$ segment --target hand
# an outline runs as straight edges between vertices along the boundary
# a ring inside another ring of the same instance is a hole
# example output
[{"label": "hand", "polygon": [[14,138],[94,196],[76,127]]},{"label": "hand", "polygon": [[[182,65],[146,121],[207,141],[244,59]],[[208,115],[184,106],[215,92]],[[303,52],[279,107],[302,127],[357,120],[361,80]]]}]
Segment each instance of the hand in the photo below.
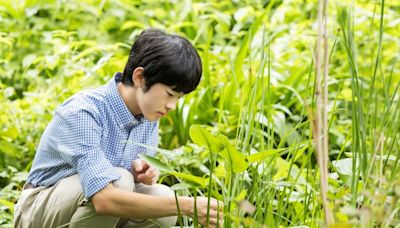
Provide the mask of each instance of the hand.
[{"label": "hand", "polygon": [[142,183],[148,185],[152,185],[156,183],[158,179],[159,175],[159,170],[151,166],[142,160],[136,160],[132,161],[132,170],[131,168],[134,178],[135,182],[137,182]]},{"label": "hand", "polygon": [[[223,215],[223,208],[224,210],[223,202],[217,200],[213,198],[210,199],[209,219],[209,223],[207,225],[207,218],[208,198],[206,197],[196,197],[197,217],[199,223],[205,227],[213,227],[211,228],[217,227],[217,223],[218,223],[218,227],[223,227],[224,218]],[[194,216],[194,198],[192,198],[193,200],[193,204],[191,209],[189,213],[189,216],[193,218]]]}]

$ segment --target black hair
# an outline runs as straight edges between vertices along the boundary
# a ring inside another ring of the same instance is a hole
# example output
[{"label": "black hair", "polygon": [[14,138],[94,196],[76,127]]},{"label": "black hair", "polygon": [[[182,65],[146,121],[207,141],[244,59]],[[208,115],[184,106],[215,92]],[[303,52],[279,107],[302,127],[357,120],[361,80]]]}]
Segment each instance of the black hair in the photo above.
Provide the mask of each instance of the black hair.
[{"label": "black hair", "polygon": [[171,35],[157,29],[147,29],[140,34],[132,46],[128,60],[123,73],[122,82],[123,84],[132,86],[134,83],[132,80],[132,74],[137,67],[144,67],[143,76],[145,80],[145,92],[149,89],[156,83],[161,83],[171,87],[175,91],[187,94],[194,90],[199,84],[202,72],[202,65],[201,60],[196,50],[188,40],[178,35]]}]

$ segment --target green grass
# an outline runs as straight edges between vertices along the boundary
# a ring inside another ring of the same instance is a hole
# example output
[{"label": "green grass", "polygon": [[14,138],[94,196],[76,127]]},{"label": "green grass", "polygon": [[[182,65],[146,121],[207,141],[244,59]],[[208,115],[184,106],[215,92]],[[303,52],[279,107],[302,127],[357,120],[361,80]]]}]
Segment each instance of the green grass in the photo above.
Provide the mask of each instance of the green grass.
[{"label": "green grass", "polygon": [[[75,92],[103,84],[117,71],[122,71],[133,38],[144,28],[156,27],[188,37],[198,49],[203,61],[203,79],[195,92],[180,100],[175,111],[160,122],[160,156],[155,160],[144,158],[163,171],[162,181],[173,186],[178,195],[214,197],[224,202],[225,227],[293,227],[297,226],[320,227],[324,224],[324,211],[322,206],[320,177],[312,131],[317,98],[314,94],[316,86],[314,49],[317,39],[317,3],[306,1],[189,1],[166,2],[152,1],[104,1],[88,0],[65,3],[54,1],[6,1],[0,3],[0,134],[0,226],[11,227],[13,205],[19,194],[33,158],[38,141],[56,106]],[[399,96],[400,78],[398,30],[399,6],[395,1],[358,1],[331,2],[328,6],[329,76],[327,80],[327,132],[329,136],[329,151],[327,199],[336,224],[345,224],[357,227],[396,227],[399,222],[399,157],[400,107]],[[198,223],[197,219],[181,217],[179,226],[187,226]]]}]

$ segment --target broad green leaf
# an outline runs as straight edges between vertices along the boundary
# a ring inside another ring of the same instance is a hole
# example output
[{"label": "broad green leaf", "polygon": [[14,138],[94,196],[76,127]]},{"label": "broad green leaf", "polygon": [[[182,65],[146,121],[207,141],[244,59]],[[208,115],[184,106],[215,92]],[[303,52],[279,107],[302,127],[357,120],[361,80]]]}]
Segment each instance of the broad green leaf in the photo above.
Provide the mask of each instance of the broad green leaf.
[{"label": "broad green leaf", "polygon": [[19,157],[21,156],[21,152],[20,148],[16,145],[7,141],[0,141],[0,153],[2,153],[12,157]]},{"label": "broad green leaf", "polygon": [[122,141],[122,143],[131,143],[150,150],[156,151],[164,155],[169,155],[167,154],[173,153],[173,151],[164,149],[158,147],[150,146],[142,143],[134,142],[136,141],[131,141],[125,140],[127,141]]},{"label": "broad green leaf", "polygon": [[[298,147],[294,149],[297,150],[293,153],[295,153],[294,161],[297,161],[301,156],[305,154],[305,152],[308,148],[308,144],[305,145],[305,146],[301,148],[302,147]],[[295,146],[291,146],[294,147],[295,147]]]},{"label": "broad green leaf", "polygon": [[281,155],[287,153],[291,150],[297,150],[295,160],[297,160],[308,147],[309,143],[309,141],[303,141],[303,142],[284,148],[273,149],[255,153],[247,156],[247,161],[252,163],[256,162],[260,162],[269,157],[279,154]]},{"label": "broad green leaf", "polygon": [[343,174],[341,175],[351,176],[353,173],[352,169],[353,163],[353,158],[344,158],[346,159],[341,159],[336,161],[332,161],[332,165],[334,166],[338,173]]},{"label": "broad green leaf", "polygon": [[0,199],[0,205],[3,205],[9,208],[13,214],[14,208],[14,202],[9,201],[4,199]]},{"label": "broad green leaf", "polygon": [[170,173],[168,172],[173,172],[173,170],[171,169],[166,165],[157,159],[151,156],[143,154],[140,154],[139,157],[144,161],[150,165],[162,171]]},{"label": "broad green leaf", "polygon": [[137,21],[126,21],[123,25],[122,23],[121,30],[126,30],[135,28],[142,29],[146,26],[144,24]]},{"label": "broad green leaf", "polygon": [[168,173],[180,178],[184,179],[184,180],[199,184],[201,187],[205,187],[206,186],[208,182],[208,178],[204,178],[196,176],[189,174],[177,172],[168,172]]},{"label": "broad green leaf", "polygon": [[351,101],[352,99],[352,90],[349,88],[345,88],[341,91],[340,95],[340,99],[341,98],[347,101]]},{"label": "broad green leaf", "polygon": [[12,139],[16,139],[18,137],[19,133],[17,127],[13,126],[10,127],[4,131],[2,131],[0,132],[0,136],[4,136]]},{"label": "broad green leaf", "polygon": [[175,191],[180,190],[195,188],[195,186],[189,183],[185,182],[183,183],[174,184],[173,186],[170,187],[170,188]]},{"label": "broad green leaf", "polygon": [[0,43],[2,47],[6,47],[6,46],[11,48],[13,43],[12,44],[12,39],[4,37],[0,37]]},{"label": "broad green leaf", "polygon": [[190,0],[184,0],[183,3],[183,5],[178,17],[179,19],[179,21],[185,21],[185,20],[187,17],[192,11],[192,6],[193,8],[192,1]]},{"label": "broad green leaf", "polygon": [[29,67],[32,64],[37,60],[37,55],[33,54],[29,54],[25,56],[22,61],[22,66],[25,68]]},{"label": "broad green leaf", "polygon": [[242,172],[246,170],[248,166],[248,164],[246,161],[246,156],[240,152],[231,144],[226,136],[220,135],[219,137],[226,148],[220,152],[221,156],[225,158],[227,166],[231,166],[233,171],[234,172],[238,173]]},{"label": "broad green leaf", "polygon": [[238,201],[236,202],[243,200],[244,200],[247,195],[247,189],[242,189],[242,191],[235,197],[235,201]]},{"label": "broad green leaf", "polygon": [[217,177],[221,178],[223,177],[227,177],[227,172],[225,167],[224,162],[220,162],[219,165],[214,168],[214,173]]},{"label": "broad green leaf", "polygon": [[281,152],[286,150],[286,148],[281,148],[283,149],[273,149],[260,152],[253,154],[247,156],[247,161],[251,162],[249,163],[260,162],[264,160],[267,158],[280,153]]},{"label": "broad green leaf", "polygon": [[277,157],[276,162],[277,172],[273,177],[273,179],[274,181],[279,180],[288,176],[288,172],[290,165],[288,162],[280,157]]},{"label": "broad green leaf", "polygon": [[189,181],[196,183],[203,187],[206,186],[207,180],[207,178],[198,177],[190,174],[188,174],[177,172],[173,170],[163,163],[157,159],[151,156],[140,154],[139,157],[150,165],[154,167],[159,169],[159,170],[175,176],[183,179]]},{"label": "broad green leaf", "polygon": [[195,28],[194,24],[190,22],[179,22],[181,23],[177,23],[173,25],[170,29],[173,30],[178,30],[178,31],[185,27],[191,27]]},{"label": "broad green leaf", "polygon": [[222,148],[222,144],[218,141],[216,137],[212,135],[204,128],[198,125],[192,125],[189,130],[189,134],[193,142],[199,145],[204,146],[214,152],[219,152]]},{"label": "broad green leaf", "polygon": [[101,52],[103,48],[99,47],[101,45],[97,45],[95,46],[94,46],[87,48],[81,52],[77,55],[72,58],[73,61],[76,62],[81,59],[93,54],[97,54]]}]

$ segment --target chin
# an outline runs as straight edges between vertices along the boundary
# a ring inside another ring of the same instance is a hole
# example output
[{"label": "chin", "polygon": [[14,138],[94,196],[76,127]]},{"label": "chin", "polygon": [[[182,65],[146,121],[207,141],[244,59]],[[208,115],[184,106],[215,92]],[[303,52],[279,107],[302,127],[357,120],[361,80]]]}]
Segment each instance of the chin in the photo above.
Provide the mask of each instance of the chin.
[{"label": "chin", "polygon": [[153,115],[145,116],[147,115],[143,116],[146,117],[144,118],[151,122],[156,121],[157,121],[161,118],[160,117]]}]

